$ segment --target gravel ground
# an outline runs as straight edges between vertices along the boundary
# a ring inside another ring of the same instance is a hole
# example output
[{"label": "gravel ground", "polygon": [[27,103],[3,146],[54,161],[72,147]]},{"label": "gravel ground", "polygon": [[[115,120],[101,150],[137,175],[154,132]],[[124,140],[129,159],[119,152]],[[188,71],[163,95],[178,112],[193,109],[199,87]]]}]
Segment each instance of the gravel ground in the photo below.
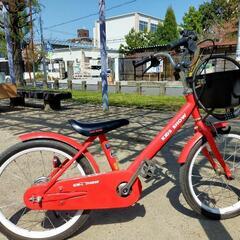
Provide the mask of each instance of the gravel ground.
[{"label": "gravel ground", "polygon": [[[179,239],[240,239],[240,231],[238,225],[240,221],[240,217],[222,221],[212,221],[196,214],[187,205],[180,192],[178,180],[178,171],[179,167],[176,161],[184,144],[192,133],[192,125],[189,121],[185,126],[164,148],[155,158],[159,162],[161,174],[157,179],[146,181],[142,180],[143,186],[143,190],[142,197],[138,203],[131,207],[123,209],[100,211],[93,211],[88,221],[82,230],[70,239],[113,240],[126,240]],[[35,131],[51,131],[67,135],[81,141],[85,138],[73,131],[67,123],[67,120],[72,118],[84,121],[99,121],[108,119],[127,118],[130,120],[130,124],[108,134],[110,140],[112,138],[112,146],[119,160],[121,169],[127,166],[149,142],[152,138],[166,123],[173,113],[164,113],[153,110],[145,110],[133,108],[111,107],[108,114],[102,113],[101,106],[85,105],[79,105],[75,103],[68,102],[64,103],[63,110],[56,112],[44,112],[41,108],[40,102],[36,102],[29,107],[20,107],[13,109],[9,109],[7,101],[1,101],[0,106],[0,115],[1,119],[0,130],[0,150],[3,151],[18,141],[18,136],[24,133]],[[97,145],[91,148],[91,149],[100,163],[101,169],[106,172],[107,167],[103,162],[102,153]],[[239,120],[232,121],[232,123],[238,132]],[[6,239],[1,234],[0,239]]]}]

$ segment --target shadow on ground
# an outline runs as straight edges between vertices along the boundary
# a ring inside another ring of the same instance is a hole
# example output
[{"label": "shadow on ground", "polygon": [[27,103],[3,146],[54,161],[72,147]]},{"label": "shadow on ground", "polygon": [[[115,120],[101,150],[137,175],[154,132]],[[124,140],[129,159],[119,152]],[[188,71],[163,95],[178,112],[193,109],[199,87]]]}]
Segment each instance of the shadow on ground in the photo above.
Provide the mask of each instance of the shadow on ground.
[{"label": "shadow on ground", "polygon": [[[108,119],[126,118],[130,120],[130,125],[111,132],[108,135],[109,139],[114,139],[112,142],[113,150],[120,152],[120,161],[121,167],[127,167],[130,163],[166,123],[172,117],[173,113],[164,113],[154,110],[146,110],[134,108],[111,107],[111,111],[107,114],[102,112],[101,107],[87,104],[81,105],[76,103],[66,102],[63,111],[53,112],[45,112],[37,107],[25,108],[20,107],[13,109],[6,107],[6,102],[1,102],[0,111],[1,121],[0,130],[8,131],[15,137],[24,133],[36,131],[51,131],[65,134],[81,141],[85,138],[73,131],[67,123],[67,119],[77,119],[85,122],[96,121],[104,121]],[[176,162],[178,156],[184,144],[192,133],[192,125],[189,121],[184,128],[168,143],[155,158],[159,162],[160,174],[157,179],[153,179],[145,184],[146,186],[142,194],[142,198],[145,198],[154,191],[170,182],[174,185],[167,193],[166,196],[169,200],[170,204],[179,212],[190,218],[198,219],[199,222],[207,235],[209,239],[232,239],[230,235],[224,226],[221,221],[211,221],[198,215],[194,212],[183,205],[180,200],[181,193],[179,188],[178,177],[179,166]],[[89,220],[84,229],[88,228],[92,225],[97,225],[127,222],[139,217],[144,217],[146,211],[144,205],[138,204],[125,209],[98,211],[93,212]],[[92,153],[99,153],[100,148],[96,146],[92,149]],[[233,122],[236,126],[237,121]],[[161,208],[160,205],[155,207]]]}]

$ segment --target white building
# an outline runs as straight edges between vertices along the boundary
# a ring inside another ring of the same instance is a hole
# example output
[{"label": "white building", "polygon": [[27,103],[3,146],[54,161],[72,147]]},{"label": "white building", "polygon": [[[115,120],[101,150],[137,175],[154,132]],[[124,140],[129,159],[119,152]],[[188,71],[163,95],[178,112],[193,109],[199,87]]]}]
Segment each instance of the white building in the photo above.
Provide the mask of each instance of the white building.
[{"label": "white building", "polygon": [[[90,82],[96,82],[100,80],[100,71],[101,67],[100,60],[100,42],[99,23],[97,20],[93,31],[94,45],[87,44],[64,42],[56,41],[49,44],[53,46],[53,49],[48,57],[53,62],[49,64],[49,75],[56,76],[57,73],[63,76],[63,72],[68,70],[68,62],[72,61],[74,70],[74,79],[84,79]],[[119,58],[121,57],[118,51],[120,44],[125,44],[125,35],[127,35],[131,29],[138,31],[142,31],[146,30],[155,32],[158,24],[162,22],[160,19],[140,13],[130,13],[123,15],[113,17],[106,19],[106,36],[108,51],[107,49],[108,59],[108,67],[112,74],[110,74],[114,81],[119,81]],[[60,60],[66,68],[56,63],[52,63],[56,60]]]},{"label": "white building", "polygon": [[[110,49],[119,49],[120,44],[124,44],[125,42],[125,37],[129,32],[132,28],[136,31],[143,31],[146,29],[149,31],[156,31],[157,27],[158,24],[163,22],[161,19],[144,14],[140,13],[130,13],[128,14],[127,14],[116,16],[106,19],[106,33],[107,47]],[[100,47],[100,38],[99,25],[99,21],[96,21],[95,24],[93,31],[94,46],[96,47]]]},{"label": "white building", "polygon": [[[89,45],[73,44],[67,46],[67,42],[62,43],[58,43],[54,42],[56,43],[52,43],[53,49],[47,58],[50,60],[49,69],[49,75],[55,77],[61,73],[61,66],[55,62],[58,60],[64,63],[65,71],[69,70],[68,69],[68,62],[72,62],[74,70],[74,79],[84,79],[94,83],[100,80],[100,71],[101,67],[100,60],[100,49]],[[118,50],[107,50],[108,58],[109,68],[111,68],[111,75],[115,81],[119,81],[118,70],[118,60],[120,56]]]}]

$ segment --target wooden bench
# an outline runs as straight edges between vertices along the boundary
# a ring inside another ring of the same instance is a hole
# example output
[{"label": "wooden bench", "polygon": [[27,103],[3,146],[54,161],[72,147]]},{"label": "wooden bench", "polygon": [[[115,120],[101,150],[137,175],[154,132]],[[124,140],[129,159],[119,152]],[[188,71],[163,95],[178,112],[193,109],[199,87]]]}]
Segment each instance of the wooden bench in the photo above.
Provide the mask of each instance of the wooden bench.
[{"label": "wooden bench", "polygon": [[17,90],[16,85],[8,83],[1,83],[0,86],[0,99],[4,99],[11,98],[9,99],[16,97],[17,95]]},{"label": "wooden bench", "polygon": [[72,96],[71,92],[60,92],[56,91],[40,90],[39,90],[18,89],[17,90],[17,97],[15,98],[11,98],[11,105],[14,106],[24,106],[25,104],[25,98],[42,99],[44,100],[44,109],[46,110],[50,109],[55,110],[60,110],[61,108],[61,100],[70,99],[72,98]]}]

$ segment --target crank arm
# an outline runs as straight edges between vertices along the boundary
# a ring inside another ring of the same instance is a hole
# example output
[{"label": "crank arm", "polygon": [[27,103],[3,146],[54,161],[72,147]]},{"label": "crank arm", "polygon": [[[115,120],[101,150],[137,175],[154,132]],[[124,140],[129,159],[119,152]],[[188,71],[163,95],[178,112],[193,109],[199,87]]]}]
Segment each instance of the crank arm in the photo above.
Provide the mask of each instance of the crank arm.
[{"label": "crank arm", "polygon": [[129,195],[131,190],[132,186],[140,174],[144,164],[145,164],[145,161],[142,161],[137,170],[131,178],[130,181],[123,186],[122,187],[120,186],[119,192],[121,196],[125,196],[125,197]]}]

